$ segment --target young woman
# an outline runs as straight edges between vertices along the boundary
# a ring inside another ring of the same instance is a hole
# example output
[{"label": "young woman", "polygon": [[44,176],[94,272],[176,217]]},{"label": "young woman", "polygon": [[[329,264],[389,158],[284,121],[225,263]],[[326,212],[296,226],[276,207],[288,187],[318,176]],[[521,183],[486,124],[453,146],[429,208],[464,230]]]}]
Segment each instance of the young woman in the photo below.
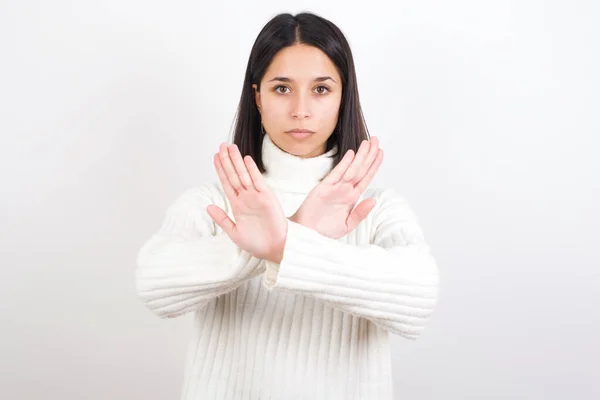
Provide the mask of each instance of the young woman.
[{"label": "young woman", "polygon": [[148,308],[161,317],[170,318],[194,311],[194,332],[190,340],[182,391],[182,399],[392,399],[392,381],[389,333],[394,333],[410,339],[417,338],[428,322],[437,301],[438,269],[415,215],[404,199],[394,189],[366,189],[382,161],[383,154],[376,137],[369,137],[360,106],[352,54],[344,35],[334,24],[312,13],[280,14],[267,23],[258,36],[250,54],[236,122],[233,145],[222,144],[213,159],[219,180],[184,192],[168,209],[162,228],[141,247],[137,260],[136,282],[138,294]]}]

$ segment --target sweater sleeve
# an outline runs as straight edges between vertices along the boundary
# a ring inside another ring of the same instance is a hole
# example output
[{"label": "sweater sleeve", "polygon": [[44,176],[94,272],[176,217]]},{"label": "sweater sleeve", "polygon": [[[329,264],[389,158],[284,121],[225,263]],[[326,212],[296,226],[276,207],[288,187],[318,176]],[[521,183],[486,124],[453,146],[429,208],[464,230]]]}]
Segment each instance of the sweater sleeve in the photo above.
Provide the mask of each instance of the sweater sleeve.
[{"label": "sweater sleeve", "polygon": [[218,196],[219,188],[207,185],[200,188],[188,189],[169,206],[160,229],[145,242],[137,254],[137,264],[135,279],[137,295],[150,310],[161,318],[173,318],[201,308],[220,295],[230,292],[250,278],[258,275],[264,271],[264,263],[238,247],[213,221],[205,208],[210,204],[216,204],[229,213],[225,196]]},{"label": "sweater sleeve", "polygon": [[267,289],[287,291],[312,297],[324,301],[334,307],[357,316],[367,318],[381,327],[409,339],[416,339],[425,327],[437,302],[439,277],[437,264],[432,255],[416,216],[405,200],[392,189],[377,189],[376,194],[377,202],[376,207],[368,218],[356,228],[371,230],[370,244],[353,245],[329,238],[297,223],[289,221],[287,238],[281,263],[267,261],[263,284]]}]

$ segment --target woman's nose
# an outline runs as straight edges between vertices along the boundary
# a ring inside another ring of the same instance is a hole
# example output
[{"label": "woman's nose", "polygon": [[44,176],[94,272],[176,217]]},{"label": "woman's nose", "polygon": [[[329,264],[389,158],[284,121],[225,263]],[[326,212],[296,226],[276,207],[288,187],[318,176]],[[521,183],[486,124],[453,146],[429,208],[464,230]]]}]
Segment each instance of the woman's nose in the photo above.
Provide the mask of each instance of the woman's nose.
[{"label": "woman's nose", "polygon": [[304,95],[298,95],[293,103],[292,113],[292,117],[296,119],[305,119],[310,116],[309,105],[309,101],[308,96]]}]

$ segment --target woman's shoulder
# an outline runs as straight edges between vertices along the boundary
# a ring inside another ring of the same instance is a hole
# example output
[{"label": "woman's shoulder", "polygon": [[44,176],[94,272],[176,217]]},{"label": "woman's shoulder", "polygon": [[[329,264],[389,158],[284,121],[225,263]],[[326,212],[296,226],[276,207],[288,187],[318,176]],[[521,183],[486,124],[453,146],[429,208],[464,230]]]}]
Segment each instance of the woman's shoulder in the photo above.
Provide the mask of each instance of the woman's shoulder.
[{"label": "woman's shoulder", "polygon": [[214,204],[222,208],[226,207],[227,198],[220,184],[214,181],[210,182],[206,182],[186,189],[178,195],[173,204],[173,206],[205,206],[209,204]]},{"label": "woman's shoulder", "polygon": [[426,245],[424,237],[424,233],[418,217],[412,207],[404,196],[397,190],[391,187],[367,189],[364,193],[365,198],[372,197],[376,199],[376,204],[369,216],[372,217],[370,226],[372,230],[372,243],[381,243],[384,247],[401,244],[406,245],[413,244]]},{"label": "woman's shoulder", "polygon": [[383,202],[387,203],[391,202],[400,203],[407,203],[406,199],[396,188],[387,186],[389,187],[370,187],[366,189],[362,196],[364,199],[369,198],[375,198],[377,201],[377,205]]},{"label": "woman's shoulder", "polygon": [[384,219],[390,217],[392,214],[397,217],[401,217],[401,219],[416,219],[416,216],[407,198],[394,187],[370,187],[363,194],[363,199],[369,198],[373,198],[377,201],[371,214],[376,218],[380,218]]}]

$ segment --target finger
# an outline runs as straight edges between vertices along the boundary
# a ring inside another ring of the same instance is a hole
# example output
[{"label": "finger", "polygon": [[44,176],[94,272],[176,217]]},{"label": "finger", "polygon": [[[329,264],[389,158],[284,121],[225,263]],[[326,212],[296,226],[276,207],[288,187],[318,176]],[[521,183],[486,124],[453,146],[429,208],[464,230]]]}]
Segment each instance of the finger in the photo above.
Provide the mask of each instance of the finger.
[{"label": "finger", "polygon": [[213,204],[209,204],[206,209],[209,215],[213,220],[232,240],[235,233],[235,229],[236,225],[229,217],[224,210]]},{"label": "finger", "polygon": [[223,143],[220,145],[219,152],[220,156],[222,165],[232,187],[238,192],[243,189],[241,182],[230,158],[227,144]]},{"label": "finger", "polygon": [[334,184],[338,182],[341,178],[344,173],[350,165],[354,157],[354,151],[351,149],[346,152],[346,153],[342,159],[338,164],[322,181],[322,183],[330,184]]},{"label": "finger", "polygon": [[352,163],[348,168],[342,177],[341,180],[345,182],[350,182],[355,185],[358,181],[356,178],[357,174],[367,155],[370,145],[370,143],[365,139],[361,144]]},{"label": "finger", "polygon": [[237,145],[234,144],[229,147],[229,154],[239,177],[244,188],[249,189],[254,189],[253,183],[246,166],[243,161],[241,154]]},{"label": "finger", "polygon": [[214,156],[214,163],[217,174],[221,182],[223,188],[226,194],[230,201],[236,197],[237,193],[230,183],[226,173],[223,168],[220,155],[217,152]]},{"label": "finger", "polygon": [[370,198],[365,200],[358,204],[355,208],[350,214],[346,221],[348,232],[353,231],[357,227],[360,222],[364,220],[373,209],[376,204],[376,199]]},{"label": "finger", "polygon": [[360,193],[364,192],[368,186],[382,163],[383,157],[383,150],[380,148],[374,162],[372,163],[364,177],[355,187],[359,189]]},{"label": "finger", "polygon": [[361,165],[355,177],[355,182],[358,182],[363,179],[367,172],[370,166],[374,161],[378,153],[379,147],[379,141],[377,137],[373,136],[370,140],[370,144],[369,151],[364,161]]},{"label": "finger", "polygon": [[244,162],[246,166],[254,185],[255,189],[260,192],[267,189],[266,183],[264,182],[264,178],[261,173],[251,156],[247,155],[249,156],[244,157]]}]

